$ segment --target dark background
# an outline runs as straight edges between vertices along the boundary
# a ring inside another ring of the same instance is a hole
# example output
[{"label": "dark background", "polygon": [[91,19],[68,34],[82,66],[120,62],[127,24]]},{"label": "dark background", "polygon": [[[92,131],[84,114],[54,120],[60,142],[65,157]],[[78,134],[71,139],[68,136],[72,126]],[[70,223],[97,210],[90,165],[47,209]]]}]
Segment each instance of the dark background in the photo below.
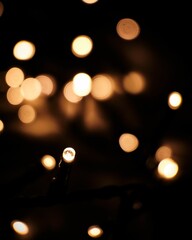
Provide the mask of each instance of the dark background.
[{"label": "dark background", "polygon": [[[7,239],[68,239],[90,239],[86,232],[88,227],[93,224],[100,224],[105,231],[101,239],[136,240],[152,240],[180,238],[190,238],[191,234],[190,218],[192,213],[191,200],[191,164],[192,160],[191,139],[192,106],[191,59],[191,16],[189,4],[184,1],[168,5],[168,2],[140,2],[100,0],[92,5],[87,5],[79,0],[69,1],[2,1],[5,10],[0,18],[0,69],[1,73],[0,98],[0,116],[6,127],[0,135],[1,156],[0,181],[1,202],[0,213],[0,239]],[[83,120],[87,100],[82,101],[78,116],[71,120],[63,118],[58,106],[59,90],[77,72],[84,71],[93,76],[101,71],[121,76],[132,70],[142,71],[148,79],[148,87],[146,92],[136,96],[126,93],[114,97],[107,101],[96,103],[107,123],[107,128],[103,131],[97,129],[91,130],[87,129]],[[59,126],[60,132],[39,138],[33,135],[26,134],[17,117],[17,108],[10,107],[6,100],[3,85],[5,72],[12,66],[20,66],[28,75],[35,76],[45,72],[54,76],[57,82],[57,91],[49,100],[49,110]],[[40,157],[48,153],[54,156],[58,164],[63,150],[67,145],[76,149],[76,162],[63,168],[69,169],[66,191],[61,184],[61,192],[55,192],[52,197],[48,195],[53,176],[57,175],[57,169],[47,172],[40,164]],[[154,157],[155,152],[162,143],[167,143],[172,146],[180,168],[179,176],[173,181],[166,182],[156,176]],[[127,42],[118,37],[115,30],[117,21],[125,17],[136,19],[141,28],[141,33],[135,41]],[[87,58],[79,59],[71,54],[70,45],[73,38],[80,34],[87,34],[95,41],[92,53]],[[34,58],[26,62],[17,60],[13,57],[12,50],[15,43],[23,39],[31,40],[35,45],[37,50]],[[122,151],[118,144],[118,137],[124,132],[130,132],[138,136],[140,143],[139,147],[135,152],[128,154]],[[31,236],[19,237],[10,229],[10,222],[15,219],[25,220],[32,227]],[[183,105],[177,110],[170,110],[167,104],[167,96],[172,91],[179,91],[183,97]]]}]

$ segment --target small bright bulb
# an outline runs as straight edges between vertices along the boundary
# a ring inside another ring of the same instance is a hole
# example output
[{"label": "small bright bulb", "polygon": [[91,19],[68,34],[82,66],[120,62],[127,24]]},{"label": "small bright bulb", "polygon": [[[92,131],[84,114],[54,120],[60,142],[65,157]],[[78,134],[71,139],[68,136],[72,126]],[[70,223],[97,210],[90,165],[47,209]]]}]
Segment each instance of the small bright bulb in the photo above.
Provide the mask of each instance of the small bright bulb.
[{"label": "small bright bulb", "polygon": [[70,147],[68,147],[64,149],[62,156],[64,161],[70,163],[68,162],[72,162],[74,160],[75,156],[76,153],[74,149]]},{"label": "small bright bulb", "polygon": [[26,223],[23,223],[25,222],[14,220],[16,221],[12,221],[11,224],[12,227],[15,232],[21,235],[25,235],[29,233],[29,229]]},{"label": "small bright bulb", "polygon": [[103,234],[103,230],[97,225],[92,225],[94,226],[90,226],[88,229],[88,235],[93,238],[97,238],[101,236]]}]

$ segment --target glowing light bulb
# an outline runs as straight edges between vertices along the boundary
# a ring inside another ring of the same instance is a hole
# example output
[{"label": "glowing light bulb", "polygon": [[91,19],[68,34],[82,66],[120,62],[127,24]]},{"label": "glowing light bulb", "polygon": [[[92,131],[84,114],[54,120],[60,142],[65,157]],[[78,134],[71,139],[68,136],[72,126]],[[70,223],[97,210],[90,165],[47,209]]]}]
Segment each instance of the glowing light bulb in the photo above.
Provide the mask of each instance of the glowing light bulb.
[{"label": "glowing light bulb", "polygon": [[90,226],[88,229],[88,235],[93,238],[97,238],[101,236],[102,236],[103,232],[103,230],[97,225],[92,225],[94,226]]},{"label": "glowing light bulb", "polygon": [[29,232],[29,228],[26,223],[25,223],[21,221],[15,220],[11,222],[11,225],[14,231],[20,235],[27,235]]},{"label": "glowing light bulb", "polygon": [[62,156],[64,161],[70,163],[68,162],[72,162],[74,160],[75,156],[76,153],[74,149],[70,147],[68,147],[64,149]]}]

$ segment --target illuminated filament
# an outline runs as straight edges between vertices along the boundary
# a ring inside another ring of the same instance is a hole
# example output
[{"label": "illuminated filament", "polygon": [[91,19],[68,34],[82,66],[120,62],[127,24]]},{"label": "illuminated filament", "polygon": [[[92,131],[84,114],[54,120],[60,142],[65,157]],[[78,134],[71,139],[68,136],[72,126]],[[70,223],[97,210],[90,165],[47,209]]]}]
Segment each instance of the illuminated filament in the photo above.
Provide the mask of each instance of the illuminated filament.
[{"label": "illuminated filament", "polygon": [[68,147],[64,149],[62,156],[64,161],[68,163],[72,162],[74,160],[75,156],[76,153],[74,149],[70,147]]}]

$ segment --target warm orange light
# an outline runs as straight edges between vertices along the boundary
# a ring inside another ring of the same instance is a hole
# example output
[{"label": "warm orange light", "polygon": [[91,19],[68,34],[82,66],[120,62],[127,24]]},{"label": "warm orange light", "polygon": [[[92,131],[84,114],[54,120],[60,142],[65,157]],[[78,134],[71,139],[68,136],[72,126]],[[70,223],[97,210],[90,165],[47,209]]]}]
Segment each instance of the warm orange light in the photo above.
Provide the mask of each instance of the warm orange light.
[{"label": "warm orange light", "polygon": [[80,73],[76,74],[73,78],[72,83],[73,81],[73,90],[76,95],[81,96],[81,97],[86,96],[91,92],[92,84],[92,80],[90,76],[86,73]]},{"label": "warm orange light", "polygon": [[94,98],[98,100],[106,100],[110,98],[114,92],[112,79],[107,75],[103,74],[98,74],[93,77],[91,93]]},{"label": "warm orange light", "polygon": [[0,131],[1,133],[4,129],[4,124],[2,120],[0,120]]},{"label": "warm orange light", "polygon": [[13,50],[13,54],[16,59],[21,60],[27,60],[31,59],[34,55],[35,53],[35,49],[36,51],[34,44],[32,42],[24,40],[17,42],[14,47]]},{"label": "warm orange light", "polygon": [[24,79],[24,73],[20,68],[16,67],[11,67],[13,68],[10,68],[7,72],[5,76],[5,80],[8,86],[13,87],[19,87],[23,81]]},{"label": "warm orange light", "polygon": [[14,231],[20,235],[25,235],[29,233],[29,229],[26,223],[23,223],[25,222],[15,220],[15,221],[12,222],[11,225]]},{"label": "warm orange light", "polygon": [[81,35],[77,37],[73,40],[71,48],[72,52],[76,57],[80,57],[81,58],[85,57],[90,54],[91,51],[93,47],[93,43],[91,38],[85,35]]},{"label": "warm orange light", "polygon": [[160,161],[166,158],[170,158],[172,154],[172,149],[170,147],[166,146],[162,146],[158,148],[155,154],[155,157],[157,161]]},{"label": "warm orange light", "polygon": [[128,133],[125,133],[121,135],[119,139],[119,144],[122,150],[126,152],[131,152],[137,149],[139,144],[139,142],[136,136],[132,134]]},{"label": "warm orange light", "polygon": [[32,106],[25,104],[26,105],[22,105],[19,109],[18,112],[18,116],[21,122],[26,123],[30,123],[34,121],[36,117],[36,112],[34,108]]},{"label": "warm orange light", "polygon": [[24,98],[21,93],[20,87],[14,88],[10,87],[7,91],[7,92],[6,96],[9,103],[13,105],[19,105],[24,99]]},{"label": "warm orange light", "polygon": [[82,97],[75,94],[75,92],[73,90],[73,83],[74,82],[70,81],[64,86],[63,90],[63,94],[64,96],[69,102],[76,103],[80,101],[81,101]]},{"label": "warm orange light", "polygon": [[173,91],[175,92],[170,93],[168,97],[168,106],[172,109],[174,110],[179,108],[181,106],[182,102],[182,96],[179,92]]},{"label": "warm orange light", "polygon": [[48,155],[44,155],[41,159],[41,162],[44,167],[48,170],[50,170],[54,169],[56,165],[56,161],[54,157],[50,155],[46,154]]},{"label": "warm orange light", "polygon": [[122,19],[117,23],[116,28],[117,34],[123,39],[128,40],[132,40],[136,38],[137,38],[140,33],[140,29],[139,24],[134,20],[129,18],[125,18],[123,19]]},{"label": "warm orange light", "polygon": [[174,178],[177,174],[179,169],[178,164],[171,158],[166,158],[162,160],[161,160],[159,164],[158,165],[157,171],[158,171],[159,176],[161,176],[161,177],[166,179],[170,179]]},{"label": "warm orange light", "polygon": [[38,79],[41,85],[42,93],[48,96],[49,96],[53,95],[56,89],[56,83],[55,79],[51,76],[42,74],[43,75],[39,75],[35,78]]},{"label": "warm orange light", "polygon": [[21,92],[24,98],[25,99],[31,101],[36,99],[40,96],[42,88],[40,82],[35,78],[30,77],[28,78],[27,78],[22,82],[21,87]]},{"label": "warm orange light", "polygon": [[93,4],[97,2],[99,0],[83,0],[81,1],[87,4]]},{"label": "warm orange light", "polygon": [[138,94],[142,92],[144,90],[145,86],[145,79],[143,75],[137,72],[132,72],[128,73],[128,74],[124,76],[123,81],[123,86],[126,91],[132,94]]},{"label": "warm orange light", "polygon": [[102,236],[103,232],[103,230],[97,225],[92,225],[94,226],[90,226],[88,229],[88,235],[93,238],[97,238],[101,236]]}]

